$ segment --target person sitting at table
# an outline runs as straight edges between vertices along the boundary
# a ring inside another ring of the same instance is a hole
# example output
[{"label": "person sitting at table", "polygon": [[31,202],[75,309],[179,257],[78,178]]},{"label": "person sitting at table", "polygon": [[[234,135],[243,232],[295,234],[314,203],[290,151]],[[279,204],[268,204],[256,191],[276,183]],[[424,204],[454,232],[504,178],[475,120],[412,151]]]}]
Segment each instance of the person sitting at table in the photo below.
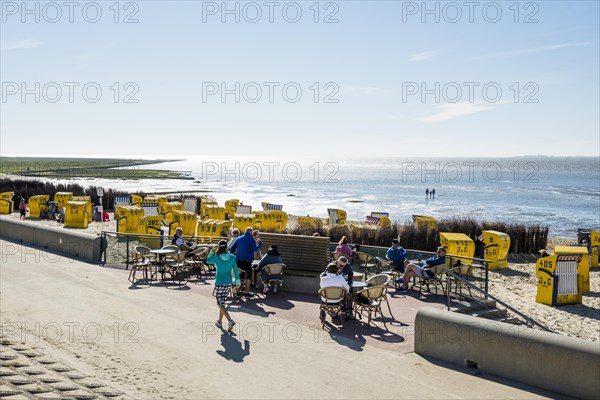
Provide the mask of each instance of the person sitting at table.
[{"label": "person sitting at table", "polygon": [[[257,272],[260,272],[260,276],[264,286],[263,293],[267,293],[269,290],[269,286],[267,281],[270,279],[277,280],[282,280],[284,275],[280,274],[274,275],[270,275],[265,271],[263,270],[266,265],[273,264],[282,264],[283,262],[281,255],[278,251],[278,245],[271,245],[266,253],[262,258],[257,268]],[[273,288],[274,293],[277,293],[277,287],[276,284]]]},{"label": "person sitting at table", "polygon": [[[342,275],[339,274],[339,269],[337,264],[334,262],[327,265],[326,274],[321,277],[320,282],[320,288],[335,287],[341,287],[349,291],[350,287]],[[322,301],[326,301],[330,304],[337,304],[333,301],[329,301],[322,296]]]},{"label": "person sitting at table", "polygon": [[336,246],[335,252],[341,253],[342,254],[350,259],[351,259],[353,254],[353,250],[348,244],[348,242],[346,236],[342,236],[342,237],[339,242],[337,248]]},{"label": "person sitting at table", "polygon": [[347,283],[351,286],[353,281],[353,271],[351,266],[347,257],[341,255],[337,260],[332,262],[327,265],[326,270],[331,266],[336,266],[338,269],[338,273],[345,279]]},{"label": "person sitting at table", "polygon": [[215,275],[215,294],[219,311],[219,317],[215,324],[218,327],[222,329],[222,320],[224,316],[228,322],[228,331],[232,330],[235,323],[231,318],[225,307],[225,302],[231,289],[232,283],[232,272],[234,277],[236,286],[240,286],[240,279],[238,269],[236,263],[236,257],[227,250],[227,241],[220,240],[216,254],[212,248],[207,257],[207,262],[215,265],[216,270]]},{"label": "person sitting at table", "polygon": [[408,292],[408,283],[412,277],[418,277],[426,279],[431,279],[435,277],[434,267],[445,264],[446,248],[440,245],[437,250],[437,255],[428,258],[422,266],[405,261],[405,271],[403,277],[398,280],[403,284],[395,291],[400,292]]},{"label": "person sitting at table", "polygon": [[176,230],[172,240],[171,244],[176,245],[179,247],[180,252],[183,251],[189,252],[193,249],[191,245],[191,243],[187,242],[184,241],[182,237],[183,233],[183,229],[179,226]]},{"label": "person sitting at table", "polygon": [[386,255],[387,259],[391,261],[393,269],[400,272],[404,273],[405,268],[404,267],[404,262],[406,259],[407,253],[405,249],[399,245],[399,239],[392,239],[392,245],[387,251]]},{"label": "person sitting at table", "polygon": [[[243,289],[248,297],[251,297],[255,294],[250,292],[252,273],[252,262],[254,259],[254,252],[259,250],[262,246],[262,242],[258,235],[254,236],[253,235],[254,228],[248,226],[245,230],[245,234],[239,237],[233,244],[231,248],[231,253],[236,255],[237,267],[245,272]],[[241,295],[241,293],[237,293],[236,295]]]}]

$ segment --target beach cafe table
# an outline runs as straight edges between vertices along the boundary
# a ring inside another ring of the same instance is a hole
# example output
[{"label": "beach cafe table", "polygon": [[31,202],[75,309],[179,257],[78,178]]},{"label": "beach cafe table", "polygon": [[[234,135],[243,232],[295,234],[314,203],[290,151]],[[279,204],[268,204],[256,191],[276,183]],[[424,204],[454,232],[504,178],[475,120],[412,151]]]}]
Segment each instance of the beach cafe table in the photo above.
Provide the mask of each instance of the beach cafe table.
[{"label": "beach cafe table", "polygon": [[[150,253],[156,255],[155,272],[150,276],[152,281],[156,275],[161,274],[161,280],[164,280],[164,273],[167,267],[166,262],[166,257],[169,255],[176,254],[178,251],[171,249],[157,249],[149,251]],[[160,271],[159,269],[162,265],[162,269]]]}]

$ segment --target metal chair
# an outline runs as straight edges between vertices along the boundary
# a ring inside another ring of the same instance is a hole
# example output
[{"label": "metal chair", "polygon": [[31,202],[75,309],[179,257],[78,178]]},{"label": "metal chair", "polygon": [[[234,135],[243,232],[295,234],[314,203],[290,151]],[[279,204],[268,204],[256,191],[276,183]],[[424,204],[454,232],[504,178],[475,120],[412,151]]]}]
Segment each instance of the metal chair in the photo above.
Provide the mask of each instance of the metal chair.
[{"label": "metal chair", "polygon": [[[458,275],[463,279],[467,280],[472,273],[473,272],[473,268],[472,264],[463,264],[459,259],[453,266],[451,271]],[[469,292],[469,296],[472,297],[471,288],[470,286],[457,279],[452,279],[453,285],[455,291],[459,296],[459,298],[462,298],[462,290],[463,286],[467,288]],[[449,281],[452,278],[448,277]]]},{"label": "metal chair", "polygon": [[[261,272],[261,280],[264,287],[262,288],[272,286],[274,293],[277,293],[277,287],[280,287],[283,291],[283,273],[285,269],[285,264],[281,263],[275,263],[266,265]],[[268,276],[266,280],[262,281],[262,272],[266,272]]]},{"label": "metal chair", "polygon": [[190,271],[191,269],[191,265],[186,263],[186,252],[180,252],[167,256],[166,260],[166,264],[167,268],[165,272],[169,273],[171,276],[171,280],[175,283],[182,284],[186,284],[188,280]]},{"label": "metal chair", "polygon": [[318,295],[321,301],[320,308],[320,320],[324,329],[325,320],[328,313],[332,318],[340,316],[345,321],[345,317],[343,312],[347,294],[347,290],[342,287],[325,287],[318,290]]},{"label": "metal chair", "polygon": [[209,268],[206,262],[206,258],[210,248],[201,247],[188,253],[187,254],[186,262],[190,267],[190,275],[193,275],[193,271],[197,271],[197,274],[200,278],[204,272],[205,274],[205,279],[207,279],[209,274]]},{"label": "metal chair", "polygon": [[367,253],[363,252],[356,252],[355,254],[358,262],[359,270],[363,270],[365,273],[365,279],[366,277],[367,279],[369,270],[371,270],[377,265],[371,261],[375,258],[373,256]]},{"label": "metal chair", "polygon": [[382,274],[378,274],[366,280],[367,285],[372,286],[383,286],[384,292],[380,300],[386,302],[391,318],[394,319],[389,302],[387,295],[388,285],[391,279],[390,275]]},{"label": "metal chair", "polygon": [[398,270],[391,269],[393,262],[387,259],[384,259],[380,257],[376,257],[377,263],[377,270],[378,274],[384,274],[389,276],[390,278],[388,285],[391,283],[395,290],[398,288],[398,284],[396,282],[400,274]]},{"label": "metal chair", "polygon": [[152,267],[152,263],[153,259],[150,254],[151,249],[142,245],[138,245],[134,247],[132,253],[132,257],[134,262],[131,269],[128,279],[132,283],[136,283],[135,275],[139,271],[143,273],[143,279],[147,281],[148,279],[148,271],[150,271]]},{"label": "metal chair", "polygon": [[368,326],[370,327],[373,312],[376,318],[378,312],[380,314],[386,330],[388,329],[381,309],[382,298],[385,294],[385,287],[381,286],[373,286],[360,290],[357,294],[356,300],[354,302],[354,311],[362,320],[363,312],[368,312]]},{"label": "metal chair", "polygon": [[424,286],[428,292],[431,293],[431,289],[430,285],[433,284],[436,294],[438,294],[438,286],[442,288],[444,296],[446,295],[446,287],[447,283],[446,280],[447,276],[443,269],[446,265],[439,265],[432,268],[432,270],[435,274],[433,278],[416,277],[416,283],[412,287],[419,284],[419,294],[421,296]]}]

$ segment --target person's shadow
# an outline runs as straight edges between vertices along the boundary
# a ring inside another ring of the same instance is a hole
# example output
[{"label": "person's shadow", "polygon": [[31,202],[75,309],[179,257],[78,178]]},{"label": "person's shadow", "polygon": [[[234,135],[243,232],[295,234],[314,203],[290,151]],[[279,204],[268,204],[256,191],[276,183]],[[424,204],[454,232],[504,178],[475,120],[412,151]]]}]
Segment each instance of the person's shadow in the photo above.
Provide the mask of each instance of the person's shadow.
[{"label": "person's shadow", "polygon": [[217,350],[218,354],[228,360],[235,362],[243,362],[245,356],[250,355],[250,344],[248,340],[244,340],[244,347],[237,339],[234,333],[223,332],[221,338],[221,344],[225,350]]}]

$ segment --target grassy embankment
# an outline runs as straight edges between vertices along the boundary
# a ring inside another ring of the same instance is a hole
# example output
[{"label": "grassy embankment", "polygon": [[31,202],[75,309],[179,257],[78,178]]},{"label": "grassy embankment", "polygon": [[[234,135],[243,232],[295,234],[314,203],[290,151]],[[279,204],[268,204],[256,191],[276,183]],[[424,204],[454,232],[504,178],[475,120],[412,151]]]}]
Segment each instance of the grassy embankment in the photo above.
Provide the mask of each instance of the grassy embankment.
[{"label": "grassy embankment", "polygon": [[66,179],[82,178],[107,179],[193,179],[188,173],[180,171],[145,169],[139,167],[143,166],[178,160],[168,160],[114,159],[72,158],[30,157],[0,157],[0,173],[31,177]]}]

